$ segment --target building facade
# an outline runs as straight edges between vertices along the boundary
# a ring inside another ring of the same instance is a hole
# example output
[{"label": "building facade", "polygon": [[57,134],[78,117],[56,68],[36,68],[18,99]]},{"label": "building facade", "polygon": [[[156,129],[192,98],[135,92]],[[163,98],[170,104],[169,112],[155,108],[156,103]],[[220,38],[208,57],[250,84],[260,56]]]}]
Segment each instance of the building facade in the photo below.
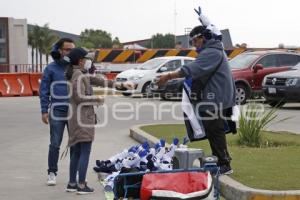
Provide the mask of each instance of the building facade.
[{"label": "building facade", "polygon": [[0,19],[0,72],[13,72],[18,71],[17,67],[20,65],[24,65],[28,64],[28,53],[27,55],[28,48],[28,44],[27,39],[28,35],[27,26],[27,19],[18,19],[2,17]]}]

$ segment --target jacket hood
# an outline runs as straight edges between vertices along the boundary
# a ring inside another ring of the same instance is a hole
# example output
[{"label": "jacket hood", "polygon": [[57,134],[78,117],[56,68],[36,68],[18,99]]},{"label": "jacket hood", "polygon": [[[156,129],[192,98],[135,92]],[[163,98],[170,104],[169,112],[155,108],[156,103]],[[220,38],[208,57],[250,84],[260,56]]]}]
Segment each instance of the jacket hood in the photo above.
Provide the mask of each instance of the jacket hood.
[{"label": "jacket hood", "polygon": [[57,44],[54,44],[52,47],[50,54],[53,60],[56,61],[54,60],[59,60],[61,57],[61,53],[60,55],[59,49]]},{"label": "jacket hood", "polygon": [[221,50],[223,50],[223,46],[222,42],[218,41],[220,40],[211,39],[210,40],[206,40],[206,41],[203,46],[203,49],[208,48],[213,48]]}]

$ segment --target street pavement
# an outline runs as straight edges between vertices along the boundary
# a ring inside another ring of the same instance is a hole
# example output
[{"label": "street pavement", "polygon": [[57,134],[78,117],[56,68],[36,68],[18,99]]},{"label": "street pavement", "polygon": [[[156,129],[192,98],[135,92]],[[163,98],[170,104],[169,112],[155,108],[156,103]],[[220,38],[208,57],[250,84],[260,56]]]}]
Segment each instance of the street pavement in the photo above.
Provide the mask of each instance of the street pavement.
[{"label": "street pavement", "polygon": [[[17,200],[29,200],[54,199],[58,200],[62,199],[66,200],[71,199],[105,199],[101,185],[97,181],[97,176],[92,169],[96,159],[106,159],[124,149],[137,143],[128,137],[130,127],[137,124],[164,123],[182,123],[181,117],[180,102],[176,101],[162,101],[155,99],[127,98],[118,96],[114,97],[110,96],[106,98],[105,106],[97,108],[100,120],[98,125],[103,127],[96,128],[96,133],[95,140],[93,144],[87,178],[88,184],[96,190],[94,194],[82,196],[65,192],[65,188],[68,181],[68,177],[69,157],[59,161],[59,171],[57,181],[57,185],[52,187],[46,186],[47,155],[49,142],[49,126],[42,123],[41,118],[38,97],[22,97],[0,98],[0,190],[0,200],[6,200],[10,199]],[[281,130],[300,133],[300,104],[289,104],[279,111],[279,118],[290,117],[294,117],[284,122],[278,124],[274,124],[268,128],[277,131]],[[65,148],[67,140],[67,133],[65,130],[65,136],[61,148],[61,152]]]}]

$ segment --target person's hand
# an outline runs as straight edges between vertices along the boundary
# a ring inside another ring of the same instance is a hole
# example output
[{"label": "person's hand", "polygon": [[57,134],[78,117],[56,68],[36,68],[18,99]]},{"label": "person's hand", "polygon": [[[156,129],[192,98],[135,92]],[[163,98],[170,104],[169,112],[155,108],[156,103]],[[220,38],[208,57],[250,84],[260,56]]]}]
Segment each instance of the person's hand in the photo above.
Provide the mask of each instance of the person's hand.
[{"label": "person's hand", "polygon": [[207,27],[208,26],[211,24],[208,18],[205,16],[203,14],[200,5],[197,10],[196,7],[194,10],[196,13],[200,22],[202,25]]},{"label": "person's hand", "polygon": [[43,123],[48,124],[49,122],[49,114],[47,113],[42,113],[42,119]]},{"label": "person's hand", "polygon": [[103,97],[99,95],[97,97],[97,103],[100,105],[104,104],[104,97]]},{"label": "person's hand", "polygon": [[195,8],[194,10],[198,16],[199,18],[201,14],[202,13],[201,8],[199,5],[198,10]]},{"label": "person's hand", "polygon": [[161,86],[165,85],[168,80],[170,79],[170,75],[167,73],[168,74],[163,74],[159,76],[156,77],[156,81],[155,84],[159,86]]}]

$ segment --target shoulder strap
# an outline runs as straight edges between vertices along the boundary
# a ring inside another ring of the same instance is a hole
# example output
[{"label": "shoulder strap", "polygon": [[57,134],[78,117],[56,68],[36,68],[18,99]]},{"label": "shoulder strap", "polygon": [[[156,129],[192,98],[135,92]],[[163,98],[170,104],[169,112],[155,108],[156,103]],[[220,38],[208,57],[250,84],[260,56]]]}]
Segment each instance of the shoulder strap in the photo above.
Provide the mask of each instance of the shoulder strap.
[{"label": "shoulder strap", "polygon": [[209,81],[212,77],[217,71],[219,69],[223,62],[224,57],[224,53],[222,50],[222,55],[220,60],[216,67],[215,68],[209,75],[206,80],[201,79],[195,80],[193,81],[191,89],[190,98],[195,101],[201,101],[202,97],[202,92],[206,86]]},{"label": "shoulder strap", "polygon": [[[218,70],[222,64],[224,57],[224,53],[222,50],[221,54],[221,58],[218,64],[212,73],[211,73],[203,84],[203,89],[204,89],[206,85],[212,77]],[[216,49],[215,47],[214,49]]]}]

